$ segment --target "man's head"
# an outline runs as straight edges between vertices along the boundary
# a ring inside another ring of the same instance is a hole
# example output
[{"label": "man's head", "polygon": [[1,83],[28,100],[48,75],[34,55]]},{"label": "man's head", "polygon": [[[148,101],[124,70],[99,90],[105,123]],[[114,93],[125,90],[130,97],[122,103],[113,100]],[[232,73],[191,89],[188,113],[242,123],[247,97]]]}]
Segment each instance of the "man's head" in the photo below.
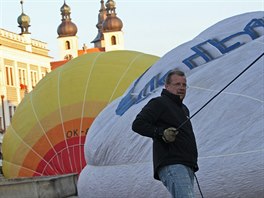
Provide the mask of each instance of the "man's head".
[{"label": "man's head", "polygon": [[183,72],[179,70],[171,70],[173,71],[169,72],[166,78],[165,83],[165,89],[171,93],[179,96],[181,100],[183,100],[186,94],[187,83],[186,78],[184,72]]}]

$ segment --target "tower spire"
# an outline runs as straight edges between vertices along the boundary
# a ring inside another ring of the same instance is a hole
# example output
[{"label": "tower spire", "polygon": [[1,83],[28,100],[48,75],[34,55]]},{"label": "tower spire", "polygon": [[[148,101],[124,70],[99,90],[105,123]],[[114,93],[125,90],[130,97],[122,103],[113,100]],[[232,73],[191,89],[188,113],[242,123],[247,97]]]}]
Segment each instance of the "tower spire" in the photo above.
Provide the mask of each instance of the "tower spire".
[{"label": "tower spire", "polygon": [[103,21],[105,20],[107,16],[106,15],[107,12],[105,7],[104,4],[104,0],[102,0],[100,1],[101,5],[98,16],[98,24],[97,22],[96,26],[98,30],[98,33],[96,37],[91,43],[94,43],[95,45],[95,47],[102,47],[101,45],[97,46],[99,45],[96,45],[96,43],[101,41],[104,40],[102,26]]},{"label": "tower spire", "polygon": [[23,8],[23,0],[20,1],[22,13],[24,13]]}]

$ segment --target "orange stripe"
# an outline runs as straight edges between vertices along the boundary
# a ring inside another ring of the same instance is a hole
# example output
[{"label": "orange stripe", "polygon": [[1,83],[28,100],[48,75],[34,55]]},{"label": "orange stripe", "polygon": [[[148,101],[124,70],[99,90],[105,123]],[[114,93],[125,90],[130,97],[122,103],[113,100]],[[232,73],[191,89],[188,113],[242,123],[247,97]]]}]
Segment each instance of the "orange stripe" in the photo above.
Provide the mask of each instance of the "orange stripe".
[{"label": "orange stripe", "polygon": [[[46,133],[47,137],[43,135],[36,143],[32,148],[35,151],[41,156],[45,156],[45,155],[51,148],[51,147],[47,139],[47,138],[49,139],[53,147],[59,143],[64,140],[64,136],[62,132],[62,125],[60,124],[50,130]],[[95,118],[83,118],[82,124],[82,128],[81,130],[79,129],[81,121],[80,117],[79,119],[76,119],[62,123],[64,124],[65,133],[64,133],[66,138],[73,138],[80,135],[85,136],[94,119]],[[22,165],[24,167],[30,167],[30,169],[36,170],[39,164],[42,159],[40,159],[31,149],[25,158],[24,161]],[[24,168],[19,171],[19,176],[25,176],[24,173],[28,175],[27,170],[26,172]]]}]

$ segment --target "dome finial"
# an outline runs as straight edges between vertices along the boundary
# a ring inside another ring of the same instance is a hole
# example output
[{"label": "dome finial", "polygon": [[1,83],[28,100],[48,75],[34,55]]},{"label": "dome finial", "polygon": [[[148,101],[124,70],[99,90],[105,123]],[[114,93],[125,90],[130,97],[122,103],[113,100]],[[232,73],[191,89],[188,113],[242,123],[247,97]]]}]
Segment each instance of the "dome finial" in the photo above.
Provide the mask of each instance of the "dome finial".
[{"label": "dome finial", "polygon": [[19,25],[18,27],[22,28],[21,29],[21,34],[31,34],[28,31],[29,26],[30,28],[30,17],[25,14],[24,12],[23,5],[24,1],[22,0],[20,1],[22,13],[21,14],[17,19],[17,21]]},{"label": "dome finial", "polygon": [[112,14],[112,12],[115,16],[116,15],[115,11],[116,7],[116,4],[114,0],[108,0],[106,3],[107,14]]}]

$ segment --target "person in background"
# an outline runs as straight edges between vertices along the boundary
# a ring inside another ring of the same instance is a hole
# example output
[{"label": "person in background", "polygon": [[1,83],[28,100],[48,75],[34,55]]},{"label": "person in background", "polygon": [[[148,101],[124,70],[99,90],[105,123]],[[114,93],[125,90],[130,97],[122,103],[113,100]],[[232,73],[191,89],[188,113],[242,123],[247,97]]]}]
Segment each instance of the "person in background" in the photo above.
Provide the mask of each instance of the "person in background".
[{"label": "person in background", "polygon": [[183,71],[177,70],[173,70],[168,73],[165,82],[165,89],[162,89],[161,96],[151,99],[142,109],[136,117],[132,125],[132,130],[137,133],[143,136],[149,137],[153,139],[153,156],[154,178],[162,181],[162,182],[174,198],[194,198],[194,174],[198,169],[197,159],[198,157],[197,147],[195,137],[191,123],[189,119],[189,110],[183,103],[183,99],[185,98],[187,86],[186,77]]}]

